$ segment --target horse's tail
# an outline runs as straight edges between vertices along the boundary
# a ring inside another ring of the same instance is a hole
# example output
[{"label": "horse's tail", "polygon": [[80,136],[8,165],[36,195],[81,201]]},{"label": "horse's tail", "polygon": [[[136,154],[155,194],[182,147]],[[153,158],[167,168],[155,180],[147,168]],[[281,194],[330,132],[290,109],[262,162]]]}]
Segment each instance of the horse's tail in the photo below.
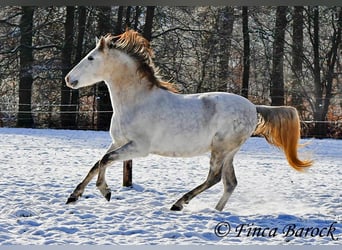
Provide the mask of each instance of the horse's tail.
[{"label": "horse's tail", "polygon": [[299,160],[297,154],[298,144],[300,137],[300,120],[297,111],[294,107],[282,106],[277,107],[257,105],[256,107],[257,111],[261,116],[261,120],[258,124],[254,133],[255,134],[264,136],[269,143],[278,147],[284,151],[286,157],[288,162],[295,170],[302,171],[308,167],[312,165],[312,161],[308,160]]}]

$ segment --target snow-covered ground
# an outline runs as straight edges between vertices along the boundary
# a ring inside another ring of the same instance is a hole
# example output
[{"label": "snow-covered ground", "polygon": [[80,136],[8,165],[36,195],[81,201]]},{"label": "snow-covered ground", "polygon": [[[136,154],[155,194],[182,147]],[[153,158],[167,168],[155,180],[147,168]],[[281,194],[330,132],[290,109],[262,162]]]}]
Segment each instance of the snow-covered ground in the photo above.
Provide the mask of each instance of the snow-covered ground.
[{"label": "snow-covered ground", "polygon": [[298,173],[289,167],[280,151],[270,146],[261,138],[250,138],[235,158],[235,168],[238,181],[238,185],[223,212],[215,211],[214,207],[221,195],[222,187],[221,183],[196,197],[180,212],[174,212],[169,210],[173,203],[185,193],[199,184],[206,178],[208,170],[209,154],[192,158],[165,158],[153,155],[133,161],[133,188],[122,188],[122,163],[118,163],[107,170],[107,181],[113,191],[112,200],[108,203],[100,194],[93,180],[85,191],[84,196],[74,205],[65,205],[66,200],[75,187],[84,177],[92,165],[105,151],[110,142],[108,132],[0,128],[0,245],[11,244],[185,244],[282,244],[342,244],[342,198],[341,186],[342,140],[310,140],[310,144],[301,150],[302,158],[309,157],[315,159],[315,165],[306,173]]}]

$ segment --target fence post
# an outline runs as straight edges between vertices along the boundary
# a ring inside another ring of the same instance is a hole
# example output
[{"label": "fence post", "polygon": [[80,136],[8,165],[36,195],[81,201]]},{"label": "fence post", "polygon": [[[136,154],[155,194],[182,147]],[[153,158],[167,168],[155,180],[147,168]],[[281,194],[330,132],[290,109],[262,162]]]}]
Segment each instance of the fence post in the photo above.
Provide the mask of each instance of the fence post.
[{"label": "fence post", "polygon": [[126,187],[132,187],[132,160],[128,160],[123,162],[123,186]]}]

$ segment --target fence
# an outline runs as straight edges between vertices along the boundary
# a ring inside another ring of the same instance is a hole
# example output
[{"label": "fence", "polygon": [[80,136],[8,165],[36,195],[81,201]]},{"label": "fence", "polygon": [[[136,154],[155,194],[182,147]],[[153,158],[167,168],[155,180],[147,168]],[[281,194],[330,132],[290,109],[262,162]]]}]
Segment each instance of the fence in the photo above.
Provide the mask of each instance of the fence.
[{"label": "fence", "polygon": [[[99,111],[95,109],[91,110],[85,110],[79,107],[79,105],[63,105],[72,107],[79,111],[60,111],[61,105],[51,105],[41,106],[37,106],[30,112],[33,118],[35,128],[44,128],[67,129],[84,129],[97,130],[97,118],[100,113],[110,113],[113,111]],[[318,135],[313,133],[315,125],[320,124],[326,127],[326,133],[323,137],[330,138],[342,139],[342,119],[332,121],[319,121],[307,120],[301,121],[302,137],[317,137]],[[0,110],[0,127],[16,127],[18,116],[17,118],[18,111],[13,109],[8,109],[4,110]],[[60,121],[60,115],[61,113],[76,114],[75,126],[69,127],[62,127]],[[11,103],[0,103],[0,107],[9,106],[15,106]],[[110,121],[108,121],[108,129],[109,127]],[[322,138],[322,135],[318,136]]]}]

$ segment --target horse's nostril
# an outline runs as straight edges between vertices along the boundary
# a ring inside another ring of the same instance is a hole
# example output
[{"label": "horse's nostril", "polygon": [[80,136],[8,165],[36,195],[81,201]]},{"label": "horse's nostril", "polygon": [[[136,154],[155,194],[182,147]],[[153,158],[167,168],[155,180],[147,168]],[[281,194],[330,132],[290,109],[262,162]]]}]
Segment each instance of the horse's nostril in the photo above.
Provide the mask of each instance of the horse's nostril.
[{"label": "horse's nostril", "polygon": [[72,88],[76,87],[77,83],[78,85],[78,80],[71,80],[69,76],[66,76],[65,81],[66,81],[66,85]]},{"label": "horse's nostril", "polygon": [[78,83],[78,80],[73,80],[75,81],[69,82],[70,83],[66,85],[70,86],[68,87],[75,88]]},{"label": "horse's nostril", "polygon": [[78,80],[75,80],[72,82],[71,83],[72,86],[76,86],[78,84]]}]

